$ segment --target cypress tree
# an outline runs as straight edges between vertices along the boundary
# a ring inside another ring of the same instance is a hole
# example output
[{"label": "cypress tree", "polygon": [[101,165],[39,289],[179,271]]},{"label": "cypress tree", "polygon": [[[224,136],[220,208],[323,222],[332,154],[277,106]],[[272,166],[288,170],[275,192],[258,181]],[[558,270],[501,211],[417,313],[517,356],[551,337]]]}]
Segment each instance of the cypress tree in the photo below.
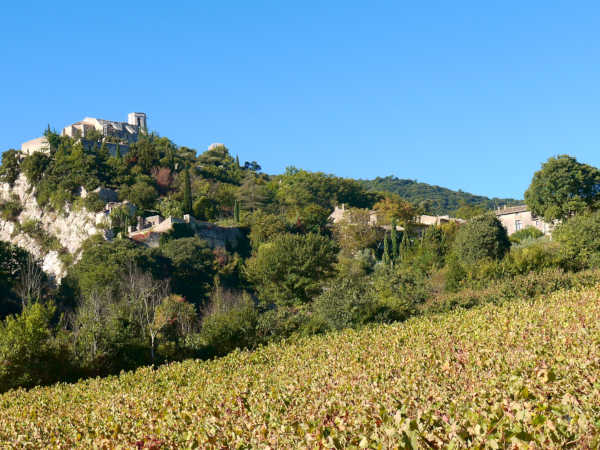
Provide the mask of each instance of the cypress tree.
[{"label": "cypress tree", "polygon": [[409,243],[410,245],[408,238],[407,233],[405,230],[402,235],[402,238],[400,252],[400,259],[404,260],[407,256],[409,248]]},{"label": "cypress tree", "polygon": [[392,247],[391,252],[391,259],[394,260],[398,257],[399,253],[398,243],[397,228],[396,230],[397,225],[395,217],[391,223],[391,243]]},{"label": "cypress tree", "polygon": [[236,156],[235,162],[236,160],[236,165],[239,169],[240,165],[239,156],[237,155]]},{"label": "cypress tree", "polygon": [[390,263],[390,258],[388,242],[387,233],[386,233],[384,237],[383,259],[384,264],[389,265]]},{"label": "cypress tree", "polygon": [[118,141],[116,144],[116,158],[120,160],[122,157],[120,149],[120,145]]},{"label": "cypress tree", "polygon": [[234,207],[234,218],[236,222],[236,223],[240,223],[240,206],[238,200],[235,200]]},{"label": "cypress tree", "polygon": [[189,170],[186,168],[184,172],[184,188],[183,211],[184,214],[190,214],[192,211],[192,197]]}]

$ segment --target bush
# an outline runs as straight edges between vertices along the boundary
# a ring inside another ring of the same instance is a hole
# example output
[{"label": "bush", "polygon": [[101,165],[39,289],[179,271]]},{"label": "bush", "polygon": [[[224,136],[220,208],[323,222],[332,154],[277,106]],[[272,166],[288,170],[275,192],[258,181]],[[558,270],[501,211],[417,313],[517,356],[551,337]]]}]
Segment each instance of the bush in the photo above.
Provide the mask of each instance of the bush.
[{"label": "bush", "polygon": [[12,149],[5,151],[2,155],[2,163],[0,166],[0,181],[7,183],[12,187],[19,175],[19,170],[20,160],[19,156],[20,152],[16,150]]},{"label": "bush", "polygon": [[540,230],[532,226],[529,226],[525,228],[518,231],[514,233],[509,237],[510,241],[514,244],[520,244],[524,241],[536,239],[541,238],[544,234]]},{"label": "bush", "polygon": [[444,312],[458,307],[467,308],[487,303],[499,304],[503,302],[522,298],[530,299],[564,289],[591,287],[600,283],[600,270],[589,270],[576,273],[569,273],[557,267],[540,271],[508,278],[491,283],[488,288],[482,289],[468,288],[456,293],[442,295],[422,307],[420,312]]},{"label": "bush", "polygon": [[44,252],[47,252],[53,250],[58,251],[62,249],[62,246],[57,238],[46,231],[39,220],[33,219],[27,219],[20,226],[20,231],[26,234],[35,240],[41,247]]},{"label": "bush", "polygon": [[374,291],[367,277],[344,277],[333,280],[325,287],[322,294],[314,300],[313,309],[316,316],[328,329],[341,329],[355,326],[373,321],[380,311],[379,304],[374,295]]},{"label": "bush", "polygon": [[313,316],[308,308],[304,307],[278,307],[264,312],[258,316],[256,327],[256,344],[263,344],[278,341],[296,335],[302,335],[313,334],[321,329],[313,330]]},{"label": "bush", "polygon": [[565,259],[570,262],[570,266],[575,270],[590,267],[600,267],[600,211],[588,214],[583,214],[572,217],[555,229],[553,233],[553,238],[562,245]]},{"label": "bush", "polygon": [[334,275],[334,264],[337,258],[337,246],[333,241],[326,237],[316,234],[310,233],[306,235],[283,234],[276,237],[271,241],[261,244],[256,255],[249,259],[246,266],[246,273],[257,289],[261,300],[267,304],[274,304],[286,306],[308,302],[321,291],[321,283]]},{"label": "bush", "polygon": [[485,258],[500,259],[504,256],[510,247],[510,242],[508,238],[506,230],[495,216],[489,214],[482,216],[476,217],[460,228],[457,233],[453,248],[455,253],[462,262],[469,264],[475,263]]},{"label": "bush", "polygon": [[103,210],[106,204],[106,202],[100,198],[99,194],[95,192],[91,192],[83,200],[83,205],[88,211],[93,212],[99,212]]},{"label": "bush", "polygon": [[431,293],[431,286],[426,275],[415,268],[407,265],[401,265],[394,267],[390,267],[382,265],[375,271],[373,282],[374,295],[379,305],[377,314],[376,321],[385,322],[404,320],[416,313],[418,305],[426,301]]},{"label": "bush", "polygon": [[0,204],[0,217],[7,221],[15,221],[23,210],[22,206],[19,201],[11,200],[12,201],[7,201]]},{"label": "bush", "polygon": [[250,347],[254,345],[257,319],[257,310],[247,294],[237,295],[224,292],[217,289],[213,295],[209,308],[205,311],[200,332],[201,341],[205,349],[205,354],[212,356],[222,356],[238,348]]},{"label": "bush", "polygon": [[51,323],[56,310],[54,306],[35,303],[24,308],[21,314],[7,317],[0,325],[0,391],[18,387],[29,387],[41,384],[47,384],[60,379],[66,379],[69,374],[69,358],[65,348],[55,338],[55,330]]}]

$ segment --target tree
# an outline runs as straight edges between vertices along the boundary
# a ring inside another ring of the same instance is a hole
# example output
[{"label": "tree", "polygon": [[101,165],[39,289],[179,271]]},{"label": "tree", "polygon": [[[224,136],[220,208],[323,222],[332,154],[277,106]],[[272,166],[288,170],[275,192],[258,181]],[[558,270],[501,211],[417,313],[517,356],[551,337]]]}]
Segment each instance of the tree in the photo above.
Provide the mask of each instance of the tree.
[{"label": "tree", "polygon": [[28,254],[24,261],[21,263],[19,279],[15,289],[22,301],[23,305],[29,304],[41,299],[44,280],[44,273],[41,268],[39,263],[32,254]]},{"label": "tree", "polygon": [[267,194],[265,185],[258,182],[256,178],[252,176],[248,176],[244,180],[237,193],[237,199],[243,203],[245,209],[252,211],[263,208],[267,200]]},{"label": "tree", "polygon": [[534,175],[531,184],[525,193],[525,201],[531,210],[532,214],[543,217],[548,223],[556,220],[563,220],[577,213],[596,210],[600,205],[600,171],[595,167],[578,162],[575,158],[568,155],[560,155],[548,159]]},{"label": "tree", "polygon": [[152,363],[154,364],[155,360],[155,342],[161,326],[156,319],[156,313],[163,299],[170,294],[169,284],[167,280],[156,280],[148,273],[141,270],[133,263],[127,265],[127,269],[123,276],[121,287],[129,307],[138,325],[144,330],[150,341],[150,346]]},{"label": "tree", "polygon": [[[391,253],[392,260],[394,260],[398,257],[399,253],[398,239],[397,232],[397,226],[396,219],[392,217],[391,226],[391,235],[392,255]],[[407,233],[403,233],[403,237],[405,234]]]},{"label": "tree", "polygon": [[52,382],[60,378],[59,372],[68,371],[68,362],[66,358],[62,360],[62,356],[54,341],[55,330],[51,323],[56,310],[55,306],[48,304],[34,303],[25,307],[21,314],[7,317],[4,322],[0,322],[0,392],[21,386],[28,387]]},{"label": "tree", "polygon": [[239,224],[240,222],[240,205],[238,200],[235,200],[234,207],[234,218],[235,222]]},{"label": "tree", "polygon": [[5,151],[2,155],[2,163],[0,167],[0,181],[8,183],[12,187],[14,183],[18,177],[20,172],[19,165],[19,153],[21,153],[16,150],[13,149]]},{"label": "tree", "polygon": [[169,241],[162,246],[161,250],[163,254],[170,259],[172,265],[171,278],[172,287],[174,292],[183,296],[189,301],[195,304],[199,305],[204,303],[210,290],[210,285],[216,272],[215,259],[213,253],[206,243],[197,237],[185,237],[187,238],[174,239]]},{"label": "tree", "polygon": [[328,238],[314,233],[310,233],[306,235],[282,234],[277,236],[269,242],[260,245],[255,256],[249,259],[246,265],[246,275],[256,287],[260,298],[264,304],[275,304],[285,306],[308,302],[321,291],[321,283],[333,276],[338,249],[334,242]]},{"label": "tree", "polygon": [[481,206],[477,205],[469,205],[464,203],[452,214],[454,217],[461,218],[467,220],[471,219],[478,216],[486,213],[486,209]]},{"label": "tree", "polygon": [[561,249],[565,260],[575,269],[600,266],[600,210],[593,213],[581,214],[573,217],[558,226],[553,232],[552,236],[555,241],[561,244]]},{"label": "tree", "polygon": [[406,229],[411,223],[413,223],[417,214],[417,208],[413,205],[394,194],[387,194],[384,198],[376,203],[373,208],[377,213],[378,224],[383,225],[389,225],[394,219],[398,222]]},{"label": "tree", "polygon": [[192,197],[189,170],[186,168],[184,172],[184,189],[183,210],[184,214],[188,214],[192,213]]},{"label": "tree", "polygon": [[121,195],[127,198],[131,202],[141,209],[152,209],[157,198],[158,198],[158,194],[154,186],[145,181],[137,181],[130,189],[122,191]]},{"label": "tree", "polygon": [[453,248],[456,254],[461,261],[469,264],[475,263],[485,258],[499,259],[503,257],[510,248],[510,242],[506,230],[495,216],[491,214],[483,215],[472,219],[460,228],[457,233]]},{"label": "tree", "polygon": [[284,219],[279,215],[269,214],[257,209],[250,218],[251,227],[249,237],[253,251],[257,251],[260,245],[268,241],[278,235],[286,232],[288,227]]},{"label": "tree", "polygon": [[363,249],[376,247],[381,238],[379,229],[371,225],[369,211],[365,209],[350,208],[345,210],[343,218],[333,225],[333,234],[341,249],[345,256],[353,256]]}]

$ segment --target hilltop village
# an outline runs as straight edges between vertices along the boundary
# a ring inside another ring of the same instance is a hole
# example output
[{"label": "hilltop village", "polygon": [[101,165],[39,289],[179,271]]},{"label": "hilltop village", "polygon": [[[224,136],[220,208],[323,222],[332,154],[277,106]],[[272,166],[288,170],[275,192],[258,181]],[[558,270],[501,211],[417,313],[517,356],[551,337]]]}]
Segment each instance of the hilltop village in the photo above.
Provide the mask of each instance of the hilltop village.
[{"label": "hilltop village", "polygon": [[[425,314],[553,291],[559,286],[580,286],[597,278],[588,274],[595,252],[579,250],[594,218],[594,199],[547,204],[547,180],[555,180],[554,167],[600,180],[600,173],[568,156],[550,159],[534,177],[526,197],[537,213],[509,198],[505,207],[492,209],[499,201],[390,177],[373,180],[357,180],[290,167],[281,175],[266,175],[257,161],[241,161],[224,144],[212,144],[202,153],[149,131],[146,113],[134,112],[123,122],[87,117],[57,131],[48,128],[42,136],[3,153],[0,168],[0,318],[10,315],[28,321],[31,314],[44,314],[48,352],[38,358],[47,367],[67,367],[66,371],[45,369],[20,378],[20,365],[0,366],[0,389],[117,373],[146,364],[156,364],[190,357],[207,358],[223,355],[237,348],[251,348],[272,342],[377,322],[390,323]],[[391,190],[409,188],[412,202]]]}]

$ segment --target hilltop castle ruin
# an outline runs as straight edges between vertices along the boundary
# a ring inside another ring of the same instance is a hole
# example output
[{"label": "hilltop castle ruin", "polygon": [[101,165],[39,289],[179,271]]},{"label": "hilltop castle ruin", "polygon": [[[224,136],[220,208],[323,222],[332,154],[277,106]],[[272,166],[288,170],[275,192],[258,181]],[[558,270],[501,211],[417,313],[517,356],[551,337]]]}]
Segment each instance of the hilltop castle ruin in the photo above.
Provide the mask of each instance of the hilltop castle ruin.
[{"label": "hilltop castle ruin", "polygon": [[[127,153],[130,144],[137,141],[141,134],[147,134],[147,117],[145,113],[139,112],[133,112],[128,114],[128,118],[127,122],[120,122],[88,117],[63,128],[61,135],[84,141],[92,133],[100,133],[103,140],[111,140],[105,144],[111,154],[115,154],[118,143],[121,153]],[[41,137],[22,143],[21,148],[22,152],[29,155],[35,152],[41,152],[48,153],[50,150],[50,145],[46,137]]]}]

